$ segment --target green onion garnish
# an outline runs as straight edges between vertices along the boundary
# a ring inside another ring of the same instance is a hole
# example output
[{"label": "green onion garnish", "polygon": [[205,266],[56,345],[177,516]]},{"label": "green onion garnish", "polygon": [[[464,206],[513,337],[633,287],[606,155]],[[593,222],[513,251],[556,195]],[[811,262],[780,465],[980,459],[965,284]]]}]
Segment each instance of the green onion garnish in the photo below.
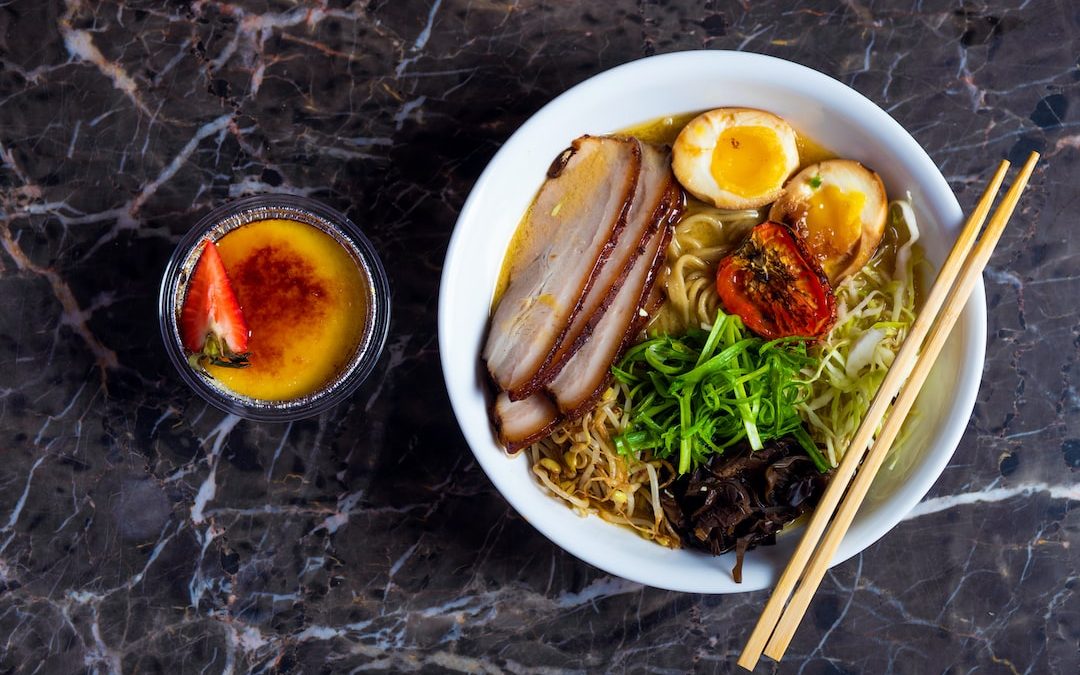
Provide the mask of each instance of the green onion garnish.
[{"label": "green onion garnish", "polygon": [[631,401],[629,425],[614,441],[617,451],[627,456],[647,449],[660,458],[676,457],[679,474],[689,472],[693,466],[745,439],[757,451],[769,440],[793,434],[821,472],[828,470],[828,464],[804,428],[796,406],[807,399],[808,389],[799,372],[815,360],[807,355],[806,342],[793,338],[766,341],[747,332],[739,317],[720,312],[710,331],[692,330],[680,337],[662,336],[648,340],[632,348],[612,370],[617,380],[627,385]]}]

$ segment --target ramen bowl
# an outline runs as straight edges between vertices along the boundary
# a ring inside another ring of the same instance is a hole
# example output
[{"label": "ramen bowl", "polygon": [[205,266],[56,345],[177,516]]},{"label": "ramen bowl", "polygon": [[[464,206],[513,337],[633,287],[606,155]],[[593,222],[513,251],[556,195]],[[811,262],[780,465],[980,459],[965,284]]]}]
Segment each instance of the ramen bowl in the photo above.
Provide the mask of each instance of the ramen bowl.
[{"label": "ramen bowl", "polygon": [[[500,149],[478,180],[464,206],[453,233],[442,274],[438,322],[443,373],[455,415],[473,453],[498,490],[523,517],[559,547],[609,573],[654,587],[699,593],[731,593],[771,587],[795,548],[800,528],[795,524],[779,536],[775,546],[757,548],[746,554],[741,584],[731,578],[735,553],[715,557],[689,549],[670,550],[597,517],[582,517],[541,489],[531,474],[525,454],[510,458],[498,442],[488,416],[492,390],[480,358],[497,281],[511,237],[545,177],[551,159],[581,134],[604,135],[662,117],[731,106],[765,109],[786,119],[795,129],[840,156],[862,162],[878,171],[891,197],[909,195],[921,230],[923,248],[931,267],[939,267],[962,226],[962,212],[944,177],[920,145],[887,113],[859,93],[822,73],[776,58],[740,52],[700,51],[655,56],[626,64],[592,77],[553,100],[527,121]],[[885,535],[925,495],[949,461],[965,429],[979,387],[985,351],[986,319],[984,289],[979,281],[914,408],[920,423],[911,425],[898,463],[878,478],[832,563],[849,559]]]}]

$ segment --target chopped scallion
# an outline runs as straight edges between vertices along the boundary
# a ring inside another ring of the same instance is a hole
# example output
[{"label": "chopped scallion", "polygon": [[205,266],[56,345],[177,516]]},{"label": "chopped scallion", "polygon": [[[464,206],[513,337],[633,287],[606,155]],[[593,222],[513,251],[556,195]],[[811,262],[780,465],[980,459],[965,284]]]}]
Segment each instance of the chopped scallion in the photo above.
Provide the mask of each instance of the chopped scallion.
[{"label": "chopped scallion", "polygon": [[815,362],[807,353],[805,341],[789,338],[767,342],[748,333],[738,317],[720,312],[710,331],[693,330],[679,337],[661,336],[636,345],[612,370],[616,378],[628,386],[633,403],[626,431],[614,439],[617,450],[626,456],[648,449],[663,459],[676,456],[679,474],[689,472],[694,465],[746,438],[755,451],[772,439],[793,434],[820,470],[825,471],[829,466],[802,425],[796,406],[806,401],[808,388],[799,371]]}]

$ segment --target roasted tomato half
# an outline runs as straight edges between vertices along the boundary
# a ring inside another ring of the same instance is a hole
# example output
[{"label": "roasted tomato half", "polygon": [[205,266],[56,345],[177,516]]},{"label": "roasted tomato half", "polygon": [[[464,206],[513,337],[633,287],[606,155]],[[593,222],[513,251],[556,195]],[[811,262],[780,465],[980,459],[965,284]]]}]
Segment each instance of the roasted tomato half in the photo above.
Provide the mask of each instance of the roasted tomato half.
[{"label": "roasted tomato half", "polygon": [[751,331],[767,339],[793,336],[816,338],[826,333],[836,321],[836,301],[829,282],[820,265],[808,251],[800,238],[786,225],[771,220],[754,227],[736,250],[721,260],[717,273],[717,290],[726,311],[739,316]]}]

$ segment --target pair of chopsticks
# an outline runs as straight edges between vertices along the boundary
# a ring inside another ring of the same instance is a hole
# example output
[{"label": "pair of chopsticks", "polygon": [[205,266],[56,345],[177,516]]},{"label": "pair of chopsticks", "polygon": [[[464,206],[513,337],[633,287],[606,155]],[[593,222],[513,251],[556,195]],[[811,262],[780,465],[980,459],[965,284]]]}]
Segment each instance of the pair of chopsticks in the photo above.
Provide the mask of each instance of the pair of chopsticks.
[{"label": "pair of chopsticks", "polygon": [[[922,308],[812,516],[801,541],[775,587],[737,663],[749,671],[755,667],[762,653],[777,661],[782,658],[840,544],[914,402],[952,328],[987,263],[1031,175],[1039,155],[1032,152],[976,244],[977,238],[1010,165],[1003,160],[970,216],[931,289]],[[869,451],[865,450],[883,418],[885,422]],[[893,410],[885,418],[891,401]]]}]

